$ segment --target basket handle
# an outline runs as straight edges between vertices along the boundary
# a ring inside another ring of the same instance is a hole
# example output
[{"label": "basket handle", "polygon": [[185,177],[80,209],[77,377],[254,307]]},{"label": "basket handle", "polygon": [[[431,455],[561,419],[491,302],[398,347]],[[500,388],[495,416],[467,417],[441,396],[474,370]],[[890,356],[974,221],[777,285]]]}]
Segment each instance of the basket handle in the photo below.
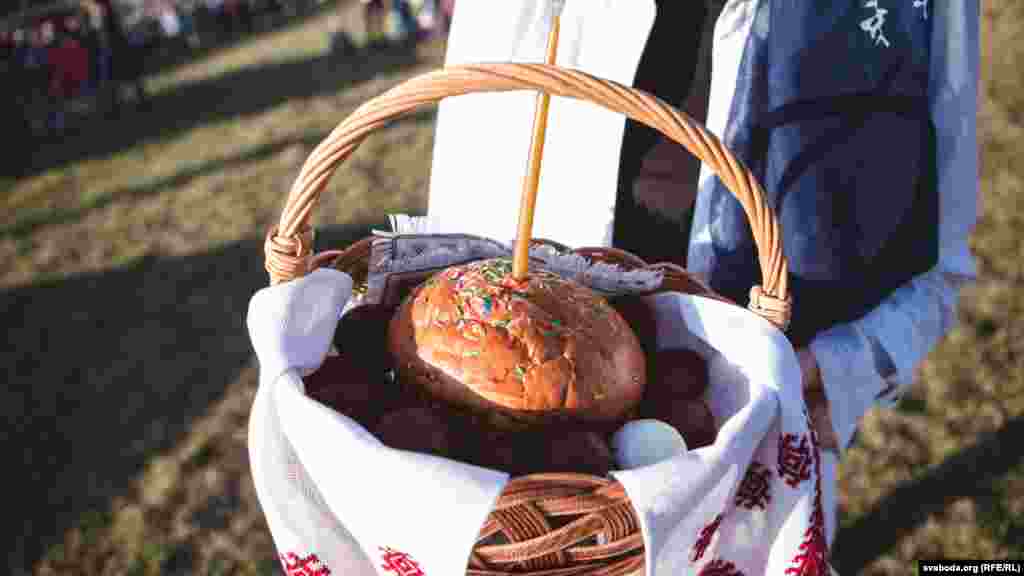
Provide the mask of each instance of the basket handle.
[{"label": "basket handle", "polygon": [[682,145],[713,171],[741,203],[750,224],[758,255],[764,287],[751,288],[750,309],[783,329],[787,328],[791,312],[791,301],[788,289],[788,273],[777,216],[767,203],[764,191],[753,175],[717,138],[689,116],[651,94],[579,71],[545,64],[505,63],[485,63],[441,68],[410,79],[360,106],[322,141],[307,159],[291,189],[278,225],[267,233],[265,245],[266,269],[273,285],[308,274],[311,251],[310,216],[320,195],[336,168],[349,157],[370,133],[395,119],[448,97],[474,93],[528,90],[541,91],[556,96],[588,101],[647,125]]}]

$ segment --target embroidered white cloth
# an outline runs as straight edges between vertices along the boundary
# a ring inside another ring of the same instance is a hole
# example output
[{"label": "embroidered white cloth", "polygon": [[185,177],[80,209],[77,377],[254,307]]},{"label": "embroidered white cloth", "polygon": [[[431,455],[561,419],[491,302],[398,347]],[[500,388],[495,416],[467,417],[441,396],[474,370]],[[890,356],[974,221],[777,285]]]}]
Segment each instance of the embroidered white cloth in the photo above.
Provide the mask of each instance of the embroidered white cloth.
[{"label": "embroidered white cloth", "polygon": [[[301,376],[320,365],[328,353],[333,331],[353,291],[350,277],[336,270],[318,270],[304,278],[258,291],[251,301],[248,318],[250,336],[260,364],[260,384],[250,422],[250,458],[257,494],[288,575],[328,574],[396,576],[465,574],[474,539],[508,478],[506,474],[435,457],[389,449],[354,421],[305,396]],[[720,430],[715,443],[648,467],[611,473],[625,488],[640,519],[646,558],[645,576],[821,574],[827,573],[823,492],[822,461],[802,397],[799,366],[786,336],[764,320],[739,307],[701,297],[668,293],[648,297],[658,309],[657,346],[692,348],[709,359],[711,385],[707,397]],[[452,237],[400,236],[381,239],[372,252],[372,276],[416,273],[415,260],[430,269],[456,263],[467,251],[452,250]],[[615,276],[613,268],[584,268],[581,276],[562,267],[563,273],[583,279]],[[469,251],[503,245],[462,236],[457,244]],[[411,256],[395,242],[415,247]],[[560,269],[556,258],[548,269]]]}]

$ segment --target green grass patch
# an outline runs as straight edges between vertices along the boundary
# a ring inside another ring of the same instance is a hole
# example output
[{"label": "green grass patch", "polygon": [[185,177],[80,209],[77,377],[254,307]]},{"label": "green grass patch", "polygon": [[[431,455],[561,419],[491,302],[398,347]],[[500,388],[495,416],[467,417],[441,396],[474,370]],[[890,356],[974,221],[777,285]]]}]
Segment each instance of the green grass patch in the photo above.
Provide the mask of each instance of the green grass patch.
[{"label": "green grass patch", "polygon": [[60,270],[42,272],[36,275],[33,280],[33,287],[42,288],[56,287],[66,280],[70,276],[67,272]]},{"label": "green grass patch", "polygon": [[277,569],[279,565],[276,560],[267,558],[268,559],[263,559],[255,563],[255,572],[257,576],[273,576],[277,573]]},{"label": "green grass patch", "polygon": [[44,558],[49,562],[56,563],[61,563],[65,561],[66,550],[63,543],[59,543],[51,546],[47,551]]},{"label": "green grass patch", "polygon": [[900,411],[910,414],[925,414],[927,410],[927,404],[925,399],[910,395],[909,395],[902,398],[897,406]]},{"label": "green grass patch", "polygon": [[0,195],[5,195],[14,189],[18,179],[7,177],[0,177]]},{"label": "green grass patch", "polygon": [[1012,509],[1015,504],[1019,509],[1024,498],[1024,458],[1011,471],[995,483],[991,494],[979,499],[979,524],[997,541],[1007,546],[1013,559],[1024,559],[1024,515]]},{"label": "green grass patch", "polygon": [[214,446],[210,443],[205,443],[196,450],[189,458],[186,463],[187,466],[195,468],[201,468],[206,466],[217,457],[217,452]]},{"label": "green grass patch", "polygon": [[79,524],[79,528],[83,542],[86,546],[90,546],[94,543],[101,537],[101,533],[111,525],[112,519],[112,515],[107,511],[90,510],[83,515]]},{"label": "green grass patch", "polygon": [[128,576],[141,576],[160,575],[162,571],[162,566],[171,555],[171,548],[166,544],[159,542],[146,542],[139,553],[132,561],[127,571]]},{"label": "green grass patch", "polygon": [[126,572],[127,576],[147,576],[147,566],[144,560],[140,558],[134,559]]},{"label": "green grass patch", "polygon": [[16,250],[16,256],[20,258],[25,258],[31,255],[31,254],[35,248],[35,243],[31,237],[22,236],[18,237],[17,236],[15,252]]},{"label": "green grass patch", "polygon": [[224,560],[216,556],[215,558],[211,559],[207,565],[206,572],[207,576],[226,576],[228,573],[228,565]]}]

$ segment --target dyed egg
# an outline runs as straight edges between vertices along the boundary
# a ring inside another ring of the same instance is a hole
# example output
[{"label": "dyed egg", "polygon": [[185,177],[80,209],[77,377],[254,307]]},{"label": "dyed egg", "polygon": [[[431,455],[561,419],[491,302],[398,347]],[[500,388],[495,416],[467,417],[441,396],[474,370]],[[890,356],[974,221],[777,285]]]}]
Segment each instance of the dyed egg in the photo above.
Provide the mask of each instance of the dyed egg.
[{"label": "dyed egg", "polygon": [[336,355],[327,357],[319,369],[303,378],[306,394],[317,401],[355,420],[365,427],[372,427],[381,415],[400,406],[404,400],[396,386],[386,380],[385,376],[369,369],[363,362],[358,362],[346,355]]},{"label": "dyed egg", "polygon": [[333,340],[334,344],[340,353],[356,359],[371,370],[382,373],[390,367],[391,359],[387,352],[387,332],[389,323],[394,313],[394,308],[377,305],[361,305],[351,309],[341,318]]},{"label": "dyed egg", "polygon": [[641,406],[641,413],[648,417],[665,420],[676,404],[702,397],[708,387],[709,382],[707,361],[696,352],[685,349],[663,349],[648,356],[649,372],[648,384]]},{"label": "dyed egg", "polygon": [[382,443],[391,448],[428,454],[445,457],[449,457],[449,429],[444,415],[441,411],[428,407],[414,407],[388,413],[380,419],[374,430],[374,434]]},{"label": "dyed egg", "polygon": [[632,295],[621,295],[609,298],[609,304],[618,312],[634,331],[643,349],[648,356],[654,353],[657,339],[657,324],[655,312],[652,306],[638,296]]},{"label": "dyed egg", "polygon": [[682,411],[676,413],[669,422],[679,430],[690,447],[694,449],[701,448],[712,444],[717,438],[717,429],[714,417],[707,403],[699,398],[686,404]]},{"label": "dyed egg", "polygon": [[540,466],[535,472],[566,472],[588,474],[602,477],[615,468],[615,461],[609,445],[599,433],[585,430],[565,430],[549,436],[540,448],[542,456]]}]

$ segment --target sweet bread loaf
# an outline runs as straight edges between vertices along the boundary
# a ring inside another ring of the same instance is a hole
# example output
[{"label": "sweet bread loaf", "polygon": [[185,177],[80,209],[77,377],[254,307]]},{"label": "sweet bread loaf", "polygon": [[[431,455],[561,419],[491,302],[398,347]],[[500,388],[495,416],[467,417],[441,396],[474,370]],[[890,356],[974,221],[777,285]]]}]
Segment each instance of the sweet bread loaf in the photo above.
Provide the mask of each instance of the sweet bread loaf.
[{"label": "sweet bread loaf", "polygon": [[553,419],[610,422],[628,418],[640,402],[646,381],[646,357],[633,330],[605,298],[586,287],[544,270],[531,270],[523,282],[513,278],[511,259],[491,259],[453,267],[435,275],[408,295],[390,322],[387,345],[402,381],[454,405],[506,416],[518,423],[531,424]]}]

